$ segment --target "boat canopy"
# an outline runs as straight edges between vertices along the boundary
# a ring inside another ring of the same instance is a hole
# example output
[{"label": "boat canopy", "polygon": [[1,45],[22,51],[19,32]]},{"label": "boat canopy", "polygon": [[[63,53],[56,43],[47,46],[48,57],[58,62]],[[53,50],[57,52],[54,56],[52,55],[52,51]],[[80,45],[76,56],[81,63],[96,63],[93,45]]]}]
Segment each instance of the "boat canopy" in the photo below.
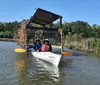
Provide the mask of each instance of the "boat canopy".
[{"label": "boat canopy", "polygon": [[[43,40],[45,38],[49,38],[51,42],[53,42],[55,44],[59,44],[60,41],[61,43],[61,47],[62,45],[62,16],[56,14],[49,11],[43,10],[45,9],[38,8],[34,14],[30,19],[26,27],[26,35],[25,36],[27,37],[26,40],[27,47],[28,45],[30,42],[30,41],[34,42],[35,39],[38,38]],[[53,27],[53,22],[59,19],[60,24],[59,25],[61,26],[54,28]],[[38,31],[41,30],[43,31]],[[50,31],[52,32],[49,32]]]},{"label": "boat canopy", "polygon": [[[27,25],[27,29],[32,29],[45,30],[54,30],[55,31],[59,28],[52,28],[50,29],[45,27],[46,25],[50,25],[51,24],[58,19],[61,19],[60,21],[62,21],[62,17],[63,16],[58,15],[48,11],[44,10],[40,8],[38,8],[35,13],[31,18],[28,24]],[[32,23],[38,24],[43,26],[39,28],[40,27],[36,27],[32,26]]]}]

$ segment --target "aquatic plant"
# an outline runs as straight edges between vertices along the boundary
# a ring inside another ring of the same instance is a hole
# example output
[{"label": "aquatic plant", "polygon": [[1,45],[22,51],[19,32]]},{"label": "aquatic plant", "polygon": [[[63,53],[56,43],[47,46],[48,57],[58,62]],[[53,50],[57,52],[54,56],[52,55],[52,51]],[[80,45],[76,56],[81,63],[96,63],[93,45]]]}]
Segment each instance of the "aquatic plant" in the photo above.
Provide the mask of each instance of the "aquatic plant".
[{"label": "aquatic plant", "polygon": [[96,46],[94,50],[94,53],[99,56],[100,56],[100,39],[96,40]]}]

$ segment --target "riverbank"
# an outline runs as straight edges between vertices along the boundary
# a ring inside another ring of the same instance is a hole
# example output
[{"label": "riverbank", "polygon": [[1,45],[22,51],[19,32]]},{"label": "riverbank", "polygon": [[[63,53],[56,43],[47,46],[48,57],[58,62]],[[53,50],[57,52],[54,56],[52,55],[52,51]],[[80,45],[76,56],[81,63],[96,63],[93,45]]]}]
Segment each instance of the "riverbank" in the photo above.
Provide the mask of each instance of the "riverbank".
[{"label": "riverbank", "polygon": [[17,39],[9,38],[0,38],[0,41],[4,41],[15,42],[16,40]]},{"label": "riverbank", "polygon": [[100,56],[100,39],[92,38],[83,38],[80,36],[75,36],[77,37],[73,36],[70,36],[72,37],[67,37],[64,42],[64,47],[66,47],[73,50],[82,52],[89,53],[95,55]]},{"label": "riverbank", "polygon": [[[100,39],[90,38],[82,38],[78,36],[76,39],[74,35],[74,39],[73,37],[69,37],[65,38],[64,45],[63,43],[64,47],[64,48],[73,49],[71,50],[78,52],[76,51],[84,53],[89,54],[100,56]],[[11,38],[0,38],[0,41],[6,41],[11,42],[15,42],[18,40]],[[58,45],[52,45],[53,48],[58,48],[58,49],[62,47]],[[23,46],[21,45],[23,48],[24,44],[23,43]]]}]

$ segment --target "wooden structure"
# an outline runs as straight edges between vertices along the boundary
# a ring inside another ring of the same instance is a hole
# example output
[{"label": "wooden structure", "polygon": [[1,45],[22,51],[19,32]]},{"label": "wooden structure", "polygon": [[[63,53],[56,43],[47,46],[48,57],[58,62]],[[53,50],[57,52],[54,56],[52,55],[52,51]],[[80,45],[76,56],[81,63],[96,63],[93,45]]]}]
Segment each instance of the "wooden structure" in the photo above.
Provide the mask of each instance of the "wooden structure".
[{"label": "wooden structure", "polygon": [[[54,31],[58,31],[58,30],[62,31],[62,16],[58,15],[48,11],[44,10],[40,8],[38,8],[35,13],[31,18],[29,22],[26,27],[26,30],[27,34],[26,32],[27,36],[27,45],[28,47],[29,37],[30,39],[29,30],[43,30]],[[53,22],[57,20],[58,19],[60,19],[60,27],[56,28],[52,28],[51,26]],[[39,27],[33,26],[33,23],[41,25],[41,27]],[[60,32],[61,36],[61,47],[62,45],[62,32]],[[47,26],[48,24],[49,26],[50,27]]]}]

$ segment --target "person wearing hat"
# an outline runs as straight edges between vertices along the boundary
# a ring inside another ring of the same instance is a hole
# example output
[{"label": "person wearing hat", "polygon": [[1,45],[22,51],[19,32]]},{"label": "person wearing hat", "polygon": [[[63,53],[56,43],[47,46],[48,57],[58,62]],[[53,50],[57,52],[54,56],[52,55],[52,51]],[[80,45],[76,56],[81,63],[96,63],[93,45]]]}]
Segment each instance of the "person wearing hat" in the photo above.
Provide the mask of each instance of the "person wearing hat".
[{"label": "person wearing hat", "polygon": [[36,39],[34,44],[29,46],[29,48],[33,48],[34,51],[41,51],[41,47],[42,45],[40,40],[38,39]]},{"label": "person wearing hat", "polygon": [[43,42],[43,44],[41,48],[41,52],[51,52],[52,50],[52,48],[50,44],[48,39],[45,39]]}]

